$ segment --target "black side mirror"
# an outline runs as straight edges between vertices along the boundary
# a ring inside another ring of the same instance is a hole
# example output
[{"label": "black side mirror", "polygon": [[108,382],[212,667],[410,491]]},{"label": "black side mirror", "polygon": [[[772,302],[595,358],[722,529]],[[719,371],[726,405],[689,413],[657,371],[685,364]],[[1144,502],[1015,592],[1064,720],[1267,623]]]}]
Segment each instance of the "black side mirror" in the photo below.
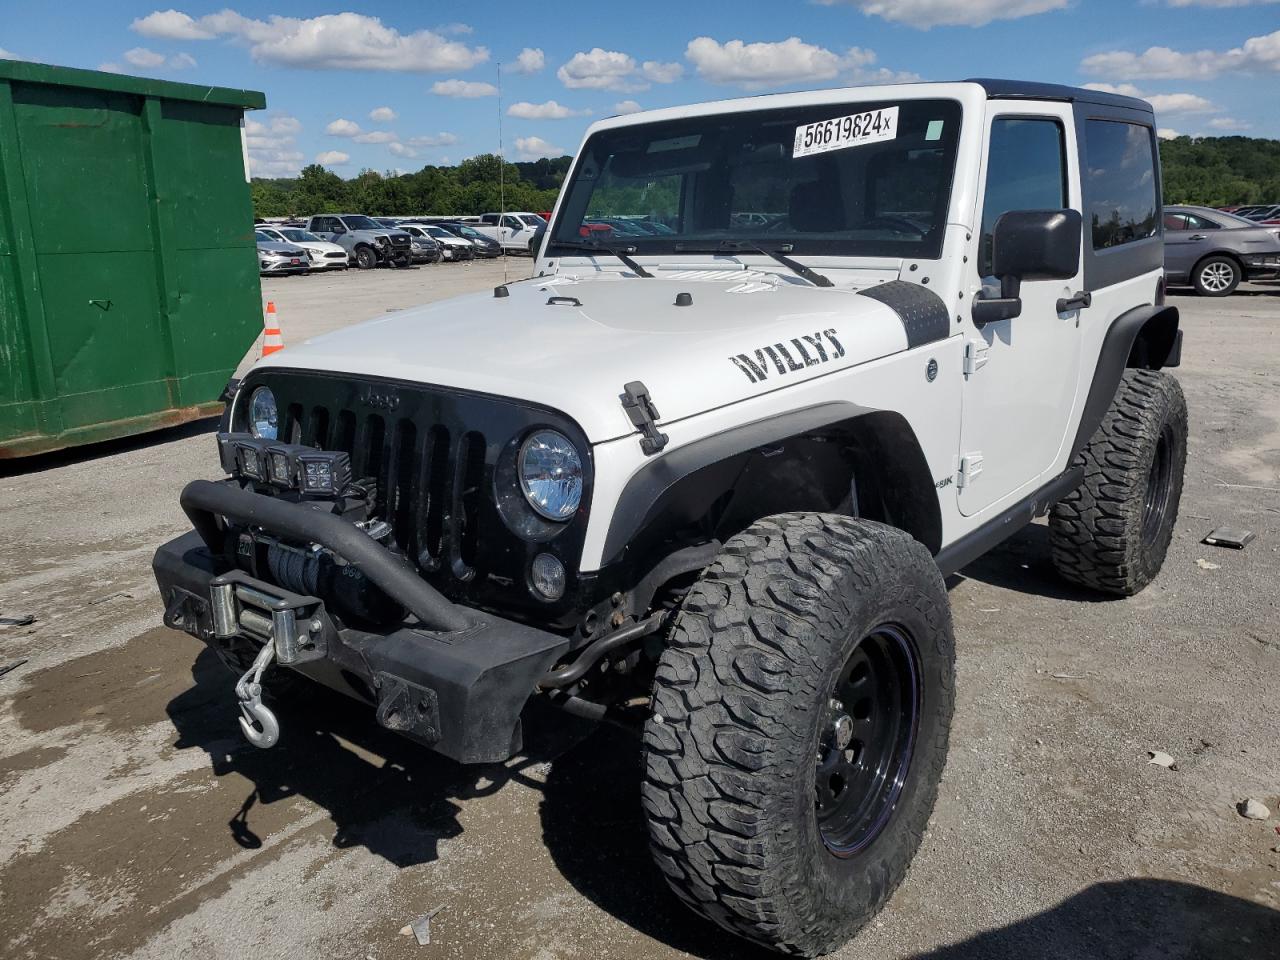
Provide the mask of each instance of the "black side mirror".
[{"label": "black side mirror", "polygon": [[973,302],[972,317],[977,326],[1019,316],[1021,311],[1020,285],[1023,280],[1071,279],[1078,272],[1081,248],[1082,216],[1075,209],[1009,211],[1000,216],[993,227],[992,246],[992,271],[1001,281],[1000,298],[977,299]]}]

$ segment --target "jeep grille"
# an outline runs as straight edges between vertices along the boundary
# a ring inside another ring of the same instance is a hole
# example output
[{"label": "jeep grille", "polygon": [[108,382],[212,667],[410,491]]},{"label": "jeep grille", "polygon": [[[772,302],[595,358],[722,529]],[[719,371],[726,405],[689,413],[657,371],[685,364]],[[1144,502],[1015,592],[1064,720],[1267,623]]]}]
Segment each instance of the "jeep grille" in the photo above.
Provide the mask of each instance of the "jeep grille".
[{"label": "jeep grille", "polygon": [[[376,480],[376,516],[392,524],[395,547],[416,565],[426,579],[451,598],[510,613],[513,605],[544,616],[570,606],[572,590],[558,605],[534,600],[527,586],[528,567],[536,553],[552,551],[571,572],[578,568],[591,490],[590,448],[579,427],[564,414],[499,398],[438,387],[311,372],[266,370],[246,378],[242,391],[264,383],[273,389],[281,412],[280,439],[350,454],[353,477]],[[515,476],[509,468],[522,440],[533,430],[549,426],[569,436],[582,452],[587,473],[582,509],[550,538],[532,542],[515,532],[499,510],[496,497],[507,497],[510,507],[524,507],[521,491],[498,489]]]}]

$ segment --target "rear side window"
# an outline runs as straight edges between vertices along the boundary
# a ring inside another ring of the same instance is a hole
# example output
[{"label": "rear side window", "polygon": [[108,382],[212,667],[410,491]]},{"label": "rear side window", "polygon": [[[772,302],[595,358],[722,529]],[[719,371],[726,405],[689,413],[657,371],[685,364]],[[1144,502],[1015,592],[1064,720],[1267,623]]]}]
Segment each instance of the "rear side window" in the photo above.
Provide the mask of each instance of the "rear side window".
[{"label": "rear side window", "polygon": [[1003,213],[1016,210],[1048,210],[1065,208],[1068,202],[1063,129],[1058,122],[1050,119],[1005,117],[992,120],[986,186],[984,195],[979,270],[983,277],[991,274],[992,231],[995,223]]},{"label": "rear side window", "polygon": [[1102,250],[1155,236],[1158,231],[1154,137],[1149,126],[1118,121],[1090,119],[1086,123],[1086,216],[1089,220],[1093,249]]}]

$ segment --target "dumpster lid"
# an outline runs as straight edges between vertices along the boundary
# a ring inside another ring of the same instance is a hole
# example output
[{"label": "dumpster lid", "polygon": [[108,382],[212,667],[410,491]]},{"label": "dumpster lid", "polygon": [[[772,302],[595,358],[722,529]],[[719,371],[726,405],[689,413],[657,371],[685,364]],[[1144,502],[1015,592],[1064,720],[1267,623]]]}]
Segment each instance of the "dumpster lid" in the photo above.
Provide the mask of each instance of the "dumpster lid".
[{"label": "dumpster lid", "polygon": [[54,66],[32,62],[0,59],[0,80],[6,80],[109,91],[174,100],[189,101],[250,109],[265,109],[265,94],[256,91],[183,83],[130,76],[106,72]]}]

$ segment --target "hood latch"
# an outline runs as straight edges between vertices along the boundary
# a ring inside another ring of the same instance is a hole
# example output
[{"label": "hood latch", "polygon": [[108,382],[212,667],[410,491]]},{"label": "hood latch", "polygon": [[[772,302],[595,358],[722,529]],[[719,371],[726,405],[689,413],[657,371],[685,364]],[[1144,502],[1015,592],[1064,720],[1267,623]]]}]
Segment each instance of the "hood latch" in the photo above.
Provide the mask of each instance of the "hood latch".
[{"label": "hood latch", "polygon": [[620,397],[621,404],[634,426],[638,428],[643,435],[640,441],[641,448],[645,455],[653,455],[658,453],[669,443],[669,437],[657,429],[656,421],[660,415],[650,397],[647,387],[640,381],[633,381],[624,385],[624,392]]}]

